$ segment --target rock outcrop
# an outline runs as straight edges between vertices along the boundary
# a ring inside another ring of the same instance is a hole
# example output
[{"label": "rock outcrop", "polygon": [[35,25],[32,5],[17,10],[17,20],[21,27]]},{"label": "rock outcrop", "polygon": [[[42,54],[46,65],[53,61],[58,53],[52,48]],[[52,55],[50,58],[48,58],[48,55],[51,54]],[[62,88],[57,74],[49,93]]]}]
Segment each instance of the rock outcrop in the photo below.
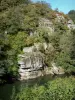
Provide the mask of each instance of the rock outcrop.
[{"label": "rock outcrop", "polygon": [[75,29],[75,25],[72,20],[69,20],[67,23],[68,28],[71,29]]},{"label": "rock outcrop", "polygon": [[43,69],[44,65],[43,59],[43,55],[39,52],[35,53],[37,52],[32,52],[34,53],[29,53],[28,55],[28,53],[23,55],[19,55],[20,60],[18,62],[19,66],[20,64],[19,73],[21,76],[21,78],[20,76],[21,80],[25,79],[29,79],[34,78],[41,76],[41,70]]},{"label": "rock outcrop", "polygon": [[60,68],[62,67],[57,67],[55,63],[53,61],[51,64],[52,66],[51,71],[55,74],[64,74],[64,69]]},{"label": "rock outcrop", "polygon": [[[48,29],[52,34],[54,31],[54,26],[52,22],[52,21],[49,20],[45,18],[41,18],[39,21],[39,28],[41,28]],[[48,34],[49,34],[49,33],[48,32]]]},{"label": "rock outcrop", "polygon": [[[46,18],[39,18],[37,30],[38,28],[39,30],[42,29],[46,31],[47,31],[48,35],[51,35],[54,31],[54,27],[53,22]],[[33,31],[35,32],[30,32],[30,36],[37,35],[38,37],[39,33],[38,35],[39,32],[37,31]]]},{"label": "rock outcrop", "polygon": [[35,43],[33,46],[29,47],[25,47],[23,50],[23,54],[18,55],[18,60],[19,68],[20,80],[32,79],[40,76],[43,76],[47,74],[53,74],[51,75],[58,74],[63,74],[62,70],[60,73],[59,67],[58,69],[55,64],[56,63],[52,63],[52,68],[50,68],[45,65],[44,58],[44,54],[39,51],[40,45],[42,45],[45,51],[48,47],[53,49],[51,44],[41,43]]},{"label": "rock outcrop", "polygon": [[55,21],[58,22],[64,21],[65,19],[63,16],[57,13],[56,16]]}]

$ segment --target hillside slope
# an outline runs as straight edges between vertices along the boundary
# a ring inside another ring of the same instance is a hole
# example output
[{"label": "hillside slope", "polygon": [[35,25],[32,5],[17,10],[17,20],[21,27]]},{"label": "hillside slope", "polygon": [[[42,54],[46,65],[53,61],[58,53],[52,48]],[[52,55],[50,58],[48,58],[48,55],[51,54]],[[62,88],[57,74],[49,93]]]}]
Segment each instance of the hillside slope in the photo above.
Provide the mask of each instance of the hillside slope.
[{"label": "hillside slope", "polygon": [[50,47],[46,51],[42,48],[44,47],[40,47],[40,52],[44,54],[45,58],[44,59],[45,66],[50,67],[51,67],[51,62],[55,62],[57,66],[59,66],[65,70],[65,72],[70,73],[75,73],[75,39],[74,41],[75,33],[75,26],[73,22],[68,16],[63,13],[52,10],[51,6],[44,2],[40,2],[34,3],[28,0],[24,0],[20,1],[16,0],[17,1],[12,1],[12,4],[10,0],[4,1],[6,0],[1,0],[0,5],[2,6],[0,9],[0,59],[1,57],[0,65],[0,69],[2,69],[0,72],[1,79],[5,73],[5,75],[8,75],[15,77],[18,77],[19,73],[18,72],[18,56],[19,54],[23,54],[23,48],[33,46],[36,42],[36,44],[40,43],[44,43],[51,44],[54,49],[52,52]]}]

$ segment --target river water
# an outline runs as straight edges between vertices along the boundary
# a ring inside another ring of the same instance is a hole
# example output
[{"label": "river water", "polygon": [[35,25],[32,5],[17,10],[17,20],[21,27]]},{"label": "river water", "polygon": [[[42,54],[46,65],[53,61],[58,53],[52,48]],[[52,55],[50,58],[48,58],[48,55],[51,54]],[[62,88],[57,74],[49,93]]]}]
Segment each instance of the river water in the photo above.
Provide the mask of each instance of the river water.
[{"label": "river water", "polygon": [[14,90],[16,94],[23,88],[27,87],[31,87],[35,85],[35,84],[39,85],[43,85],[47,83],[47,82],[51,80],[51,81],[57,78],[58,77],[62,77],[62,78],[65,76],[54,76],[48,75],[34,79],[25,81],[17,81],[13,83],[9,84],[1,85],[0,88],[0,100],[11,100],[12,94]]}]

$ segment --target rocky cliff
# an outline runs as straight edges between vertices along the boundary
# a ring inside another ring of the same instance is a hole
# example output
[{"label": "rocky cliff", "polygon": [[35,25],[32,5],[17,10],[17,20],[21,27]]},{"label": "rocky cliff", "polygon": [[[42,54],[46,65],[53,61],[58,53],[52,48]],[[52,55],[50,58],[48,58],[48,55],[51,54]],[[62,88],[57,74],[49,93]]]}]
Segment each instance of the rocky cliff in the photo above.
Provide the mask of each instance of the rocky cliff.
[{"label": "rocky cliff", "polygon": [[41,76],[43,76],[47,74],[53,74],[51,75],[58,74],[63,74],[64,73],[63,69],[61,72],[60,68],[56,67],[55,63],[50,64],[53,66],[50,68],[45,65],[44,58],[44,54],[39,51],[40,45],[42,45],[46,51],[47,47],[48,49],[49,44],[43,43],[38,43],[36,44],[32,45],[34,46],[29,47],[25,47],[23,50],[23,54],[18,55],[19,61],[18,59],[19,68],[20,80],[30,79],[35,78]]}]

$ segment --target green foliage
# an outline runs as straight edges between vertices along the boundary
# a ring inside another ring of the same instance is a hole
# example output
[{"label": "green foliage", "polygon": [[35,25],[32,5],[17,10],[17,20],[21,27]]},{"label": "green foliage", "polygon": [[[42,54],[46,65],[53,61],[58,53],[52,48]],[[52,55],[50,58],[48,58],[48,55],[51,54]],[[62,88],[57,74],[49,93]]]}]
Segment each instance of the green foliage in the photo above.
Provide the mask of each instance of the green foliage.
[{"label": "green foliage", "polygon": [[[0,22],[1,26],[0,27],[0,31],[4,33],[6,30],[8,34],[10,33],[14,33],[14,34],[20,31],[27,31],[29,33],[32,31],[33,32],[37,29],[38,25],[38,21],[40,17],[46,17],[48,18],[50,16],[52,20],[52,16],[55,15],[54,13],[48,4],[44,2],[38,2],[34,4],[30,3],[29,0],[15,0],[13,1],[9,0],[5,1],[7,0],[1,0],[1,3],[0,1],[2,8],[1,6],[2,10],[0,17]],[[29,5],[24,5],[27,4]],[[6,9],[9,8],[11,9]],[[6,8],[3,8],[4,7]]]},{"label": "green foliage", "polygon": [[51,5],[43,1],[40,2],[38,2],[35,4],[36,8],[36,13],[42,16],[46,16],[47,12],[48,14],[51,9]]},{"label": "green foliage", "polygon": [[50,37],[50,43],[51,41],[54,47],[56,52],[60,52],[60,46],[59,48],[60,43],[59,45],[60,37],[61,36],[57,33],[56,33]]},{"label": "green foliage", "polygon": [[75,98],[75,79],[70,77],[71,78],[62,78],[64,79],[58,78],[56,79],[48,82],[45,86],[36,86],[36,85],[32,87],[26,87],[26,88],[22,90],[16,95],[15,100],[74,100]]},{"label": "green foliage", "polygon": [[64,19],[63,21],[55,23],[55,32],[56,32],[60,33],[58,34],[61,35],[66,32],[67,32],[68,29],[66,25],[64,25]]},{"label": "green foliage", "polygon": [[27,31],[30,32],[32,31],[33,33],[36,29],[38,24],[38,17],[37,19],[36,14],[32,14],[35,12],[32,13],[32,11],[30,12],[32,15],[33,16],[28,15],[30,16],[25,16],[23,28]]},{"label": "green foliage", "polygon": [[[22,50],[24,46],[26,46],[25,40],[26,41],[28,35],[24,32],[19,32],[15,35],[9,35],[9,40],[12,42],[10,42],[12,49],[16,50],[17,52],[17,53],[21,51]],[[13,40],[14,38],[14,42]]]},{"label": "green foliage", "polygon": [[7,37],[5,34],[0,33],[0,76],[1,76],[6,73],[6,71],[8,64],[7,54],[7,50],[10,49],[10,46],[8,42]]},{"label": "green foliage", "polygon": [[51,67],[51,62],[54,60],[55,56],[55,52],[54,48],[52,49],[48,47],[46,51],[44,52],[45,56],[44,61],[46,65],[46,66]]},{"label": "green foliage", "polygon": [[7,69],[8,70],[8,74],[9,73],[16,76],[18,72],[17,73],[18,69],[17,60],[17,56],[20,52],[21,54],[21,52],[24,46],[25,48],[26,44],[25,42],[28,35],[24,32],[19,32],[15,35],[7,35],[9,40],[10,48],[10,50],[9,48],[7,52],[8,56],[7,57],[9,65]]},{"label": "green foliage", "polygon": [[0,3],[0,11],[6,10],[6,9],[17,6],[18,5],[23,4],[25,4],[23,3],[28,4],[32,2],[29,0],[11,0],[13,1],[9,0],[1,0]]},{"label": "green foliage", "polygon": [[22,30],[21,24],[22,24],[24,18],[24,14],[22,12],[22,8],[18,7],[14,7],[16,8],[13,8],[7,11],[6,13],[6,10],[4,15],[3,13],[0,17],[0,22],[1,26],[0,27],[0,31],[4,33],[6,30],[8,34],[10,33],[14,33],[14,34],[21,30]]},{"label": "green foliage", "polygon": [[21,53],[22,50],[25,45],[26,47],[26,45],[25,41],[28,35],[24,32],[19,32],[15,35],[11,35],[7,34],[2,35],[4,34],[0,34],[1,38],[0,43],[1,52],[0,50],[0,60],[1,58],[0,62],[1,76],[4,74],[10,74],[12,76],[17,76],[18,75],[18,71],[17,56],[20,52]]},{"label": "green foliage", "polygon": [[68,15],[74,22],[75,24],[75,10],[70,10],[68,13]]},{"label": "green foliage", "polygon": [[69,54],[65,52],[60,52],[62,53],[58,54],[56,61],[56,63],[60,66],[66,70],[64,71],[68,73],[75,72],[75,60],[73,60],[71,59]]},{"label": "green foliage", "polygon": [[71,51],[71,55],[70,55],[72,59],[75,59],[75,30],[72,30],[71,32],[72,36],[71,40],[72,39]]},{"label": "green foliage", "polygon": [[[45,2],[30,3],[32,2],[29,0],[1,0],[0,3],[0,60],[0,66],[1,72],[4,71],[0,74],[2,75],[5,73],[9,73],[16,76],[18,71],[17,59],[17,55],[22,52],[23,47],[27,46],[31,46],[35,43],[42,42],[40,43],[47,42],[45,43],[50,43],[53,45],[54,49],[55,50],[51,51],[51,48],[45,51],[42,46],[40,50],[45,56],[45,62],[47,66],[52,66],[50,65],[51,61],[55,60],[55,56],[57,64],[63,66],[64,69],[69,72],[74,71],[75,67],[75,41],[74,36],[75,38],[75,32],[73,29],[70,33],[65,23],[65,25],[63,24],[67,21],[62,19],[60,23],[56,23],[55,19],[56,17],[56,12],[52,10],[50,5]],[[53,22],[55,29],[54,27],[54,32],[51,34],[50,30],[49,30],[45,28],[38,28],[39,24],[39,19],[42,19],[40,18],[45,18],[50,20]],[[58,12],[58,14],[63,15],[66,19],[67,17],[67,16],[63,14]],[[73,14],[73,18],[74,16],[74,11],[68,13],[71,15]],[[33,33],[33,35],[36,31],[36,34],[32,36],[30,36],[30,33]],[[65,59],[66,56],[66,61]],[[74,21],[74,18],[73,19]]]},{"label": "green foliage", "polygon": [[[75,98],[74,93],[75,95],[74,84],[75,86],[74,81],[70,81],[72,80],[66,78],[64,79],[59,79],[61,78],[58,79],[48,83],[48,89],[44,94],[44,99],[40,99],[43,100],[71,100]],[[71,84],[71,82],[72,82],[72,83]]]},{"label": "green foliage", "polygon": [[75,44],[74,39],[75,33],[74,35],[75,32],[72,30],[71,32],[67,32],[67,34],[63,34],[61,38],[60,39],[59,44],[60,52],[58,52],[58,54],[56,56],[56,63],[60,66],[64,68],[66,72],[71,73],[71,72],[75,72],[75,60],[74,56],[75,58],[74,54],[75,56],[74,49],[74,42]]},{"label": "green foliage", "polygon": [[50,30],[49,30],[45,28],[37,28],[37,32],[40,39],[41,37],[41,41],[48,43],[50,42],[50,38],[49,34],[51,33]]},{"label": "green foliage", "polygon": [[28,38],[27,36],[26,42],[25,40],[26,46],[30,46],[34,45],[34,37],[33,36],[29,36]]}]

